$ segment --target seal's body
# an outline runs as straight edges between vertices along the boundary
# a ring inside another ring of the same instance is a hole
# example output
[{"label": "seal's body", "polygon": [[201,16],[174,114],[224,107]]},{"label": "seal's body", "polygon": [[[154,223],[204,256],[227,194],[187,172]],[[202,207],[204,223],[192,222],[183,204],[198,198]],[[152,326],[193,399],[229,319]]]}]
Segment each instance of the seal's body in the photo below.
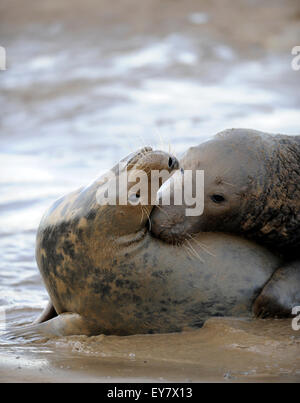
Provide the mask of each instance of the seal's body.
[{"label": "seal's body", "polygon": [[[95,335],[100,333],[120,335],[179,331],[187,327],[201,326],[209,316],[251,316],[253,302],[280,263],[279,259],[265,249],[249,241],[223,234],[200,234],[194,239],[189,239],[181,246],[173,246],[154,238],[147,229],[148,216],[153,208],[152,204],[138,205],[98,205],[96,195],[103,183],[101,178],[85,189],[81,189],[59,200],[44,216],[38,231],[36,252],[38,265],[58,317],[32,327],[49,334],[62,335],[80,334]],[[146,171],[150,182],[150,170],[168,169],[170,173],[178,165],[175,159],[166,154],[146,149],[127,160],[127,169],[139,168]]]},{"label": "seal's body", "polygon": [[[186,205],[178,205],[162,206],[152,212],[152,231],[155,236],[165,241],[178,243],[189,235],[205,231],[225,232],[245,237],[266,246],[282,255],[286,262],[294,260],[290,270],[287,264],[272,280],[272,284],[276,281],[276,287],[270,286],[264,290],[264,298],[260,298],[255,305],[255,313],[265,315],[271,314],[278,315],[291,313],[293,306],[300,305],[300,264],[296,263],[300,258],[300,136],[272,135],[253,130],[239,129],[231,129],[220,133],[211,140],[189,149],[180,161],[184,170],[204,170],[205,181],[204,192],[204,212],[201,216],[189,217],[185,215]],[[295,264],[299,269],[295,271]]]}]

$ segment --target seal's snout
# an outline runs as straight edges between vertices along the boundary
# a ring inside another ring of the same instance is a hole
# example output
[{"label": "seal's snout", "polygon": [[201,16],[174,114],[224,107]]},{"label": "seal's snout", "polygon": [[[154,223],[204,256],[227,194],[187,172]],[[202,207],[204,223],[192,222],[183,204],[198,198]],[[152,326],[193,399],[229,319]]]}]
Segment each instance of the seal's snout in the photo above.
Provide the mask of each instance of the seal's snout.
[{"label": "seal's snout", "polygon": [[170,173],[179,168],[179,162],[176,157],[170,154],[163,151],[157,150],[153,150],[143,155],[138,164],[136,164],[135,168],[145,170],[149,172],[154,171],[161,171],[166,170]]}]

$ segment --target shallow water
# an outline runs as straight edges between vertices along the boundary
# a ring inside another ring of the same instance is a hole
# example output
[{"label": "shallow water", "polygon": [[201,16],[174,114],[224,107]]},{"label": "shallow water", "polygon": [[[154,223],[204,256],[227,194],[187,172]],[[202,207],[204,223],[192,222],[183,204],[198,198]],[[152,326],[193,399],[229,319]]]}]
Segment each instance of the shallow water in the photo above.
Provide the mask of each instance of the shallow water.
[{"label": "shallow water", "polygon": [[[0,154],[1,161],[0,184],[0,245],[2,258],[0,264],[0,306],[5,309],[8,327],[31,323],[48,300],[34,260],[35,233],[41,216],[48,205],[61,195],[91,180],[129,152],[147,144],[171,150],[177,154],[209,137],[218,131],[232,127],[248,127],[271,132],[299,134],[300,72],[291,70],[291,49],[299,44],[300,30],[300,6],[298,1],[261,1],[249,0],[195,1],[153,0],[142,2],[136,0],[114,1],[74,1],[71,8],[67,1],[28,1],[25,8],[21,1],[2,0],[0,6],[0,45],[7,49],[7,71],[0,71]],[[13,354],[27,347],[22,342],[9,345],[3,340],[3,349]],[[37,354],[45,355],[43,344],[34,347]],[[71,340],[64,351],[68,357],[72,356]],[[175,341],[171,346],[176,351],[177,345]]]}]

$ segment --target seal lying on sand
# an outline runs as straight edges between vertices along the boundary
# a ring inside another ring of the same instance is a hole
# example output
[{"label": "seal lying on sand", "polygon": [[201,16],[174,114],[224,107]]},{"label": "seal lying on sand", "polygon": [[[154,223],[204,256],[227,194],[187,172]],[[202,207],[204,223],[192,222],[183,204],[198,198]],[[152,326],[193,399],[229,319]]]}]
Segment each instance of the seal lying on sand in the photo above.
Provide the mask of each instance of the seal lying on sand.
[{"label": "seal lying on sand", "polygon": [[[100,333],[122,335],[179,331],[187,327],[201,326],[209,316],[251,316],[253,302],[280,263],[278,258],[266,249],[246,240],[223,234],[202,234],[178,247],[162,242],[151,235],[147,227],[148,217],[154,207],[147,201],[142,209],[140,205],[99,205],[95,197],[103,183],[101,177],[85,189],[79,190],[57,201],[43,218],[38,231],[36,252],[38,265],[55,310],[58,316],[41,324],[31,326],[27,329],[57,335],[70,335],[77,334],[96,335]],[[167,154],[147,148],[127,159],[127,168],[130,172],[133,168],[146,171],[150,185],[151,177],[150,170],[177,169],[178,161]]]},{"label": "seal lying on sand", "polygon": [[262,316],[275,315],[280,316],[291,315],[292,307],[300,304],[300,136],[272,135],[256,131],[243,129],[231,129],[218,134],[211,140],[189,149],[182,158],[181,165],[186,170],[204,170],[205,180],[204,193],[204,212],[201,216],[187,217],[185,213],[186,206],[164,206],[152,212],[152,231],[155,236],[168,242],[178,243],[190,234],[206,231],[226,232],[246,237],[279,252],[285,259],[286,264],[279,269],[264,289],[254,306],[255,314]]}]

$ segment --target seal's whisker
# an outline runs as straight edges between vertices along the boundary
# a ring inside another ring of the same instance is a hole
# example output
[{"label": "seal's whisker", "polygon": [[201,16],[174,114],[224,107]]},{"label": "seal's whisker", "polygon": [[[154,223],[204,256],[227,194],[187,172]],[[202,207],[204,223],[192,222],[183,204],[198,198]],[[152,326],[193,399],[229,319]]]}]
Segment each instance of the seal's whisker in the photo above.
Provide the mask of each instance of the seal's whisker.
[{"label": "seal's whisker", "polygon": [[168,140],[168,143],[166,147],[166,143],[165,143],[162,135],[158,127],[154,128],[156,129],[156,133],[158,134],[160,141],[162,149],[163,150],[167,150],[168,148],[168,153],[171,154],[173,154],[176,158],[176,154],[175,152],[171,150],[171,146],[172,146],[170,142]]},{"label": "seal's whisker", "polygon": [[160,147],[161,147],[163,151],[165,148],[165,144],[163,140],[163,137],[158,127],[156,125],[155,127],[155,131],[156,135],[158,135],[160,142],[159,148]]},{"label": "seal's whisker", "polygon": [[206,252],[213,257],[216,257],[216,255],[211,252],[207,247],[206,245],[199,241],[194,238],[193,237],[193,236],[189,234],[185,234],[190,237],[191,241],[193,241],[202,249]]},{"label": "seal's whisker", "polygon": [[151,231],[152,225],[151,219],[149,214],[147,210],[147,209],[142,207],[146,214],[148,218],[149,224],[149,231]]},{"label": "seal's whisker", "polygon": [[168,150],[168,153],[174,155],[176,158],[176,154],[173,150],[172,152],[172,144],[168,140],[166,145],[166,143],[159,128],[157,127],[155,127],[155,133],[158,137],[160,141],[160,144],[158,144],[158,147],[161,147],[162,150]]},{"label": "seal's whisker", "polygon": [[185,251],[189,257],[194,258],[194,256],[190,250],[187,245],[183,245]]},{"label": "seal's whisker", "polygon": [[225,176],[231,169],[230,165],[229,167],[222,172],[222,176]]},{"label": "seal's whisker", "polygon": [[175,157],[177,157],[177,155],[176,151],[172,149],[173,145],[169,142],[168,146],[168,150],[169,154],[171,154]]},{"label": "seal's whisker", "polygon": [[140,205],[142,213],[142,215],[140,223],[141,225],[144,218],[144,212],[142,206]]},{"label": "seal's whisker", "polygon": [[236,185],[225,181],[223,181],[223,183],[233,187],[236,187]]},{"label": "seal's whisker", "polygon": [[191,249],[192,249],[195,254],[203,264],[204,262],[204,261],[193,247],[188,239],[186,239],[186,241],[189,245]]},{"label": "seal's whisker", "polygon": [[[142,147],[144,147],[147,143],[141,133],[140,132],[137,136],[141,142]],[[146,153],[146,151],[145,150],[141,150],[142,155],[145,155]]]},{"label": "seal's whisker", "polygon": [[188,251],[189,256],[193,259],[199,259],[199,255],[198,257],[191,248],[191,247],[188,246],[183,244],[184,247],[186,251]]}]

